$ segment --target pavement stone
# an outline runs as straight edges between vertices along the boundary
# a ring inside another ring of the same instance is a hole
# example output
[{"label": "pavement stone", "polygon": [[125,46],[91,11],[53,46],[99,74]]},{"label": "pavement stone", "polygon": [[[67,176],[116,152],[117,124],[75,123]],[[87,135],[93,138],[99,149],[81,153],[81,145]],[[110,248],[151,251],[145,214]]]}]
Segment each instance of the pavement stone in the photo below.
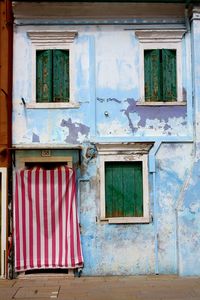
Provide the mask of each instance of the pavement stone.
[{"label": "pavement stone", "polygon": [[88,277],[74,278],[46,277],[34,277],[34,276],[21,279],[9,280],[0,280],[0,300],[45,300],[49,299],[68,300],[200,300],[200,277],[189,277],[167,276],[158,275],[160,276],[120,276]]}]

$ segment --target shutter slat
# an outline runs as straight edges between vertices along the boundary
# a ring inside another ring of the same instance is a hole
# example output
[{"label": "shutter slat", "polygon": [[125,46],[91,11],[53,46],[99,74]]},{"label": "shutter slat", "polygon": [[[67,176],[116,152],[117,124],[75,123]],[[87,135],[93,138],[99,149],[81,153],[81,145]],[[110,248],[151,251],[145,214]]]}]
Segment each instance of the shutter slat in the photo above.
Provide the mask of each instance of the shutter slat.
[{"label": "shutter slat", "polygon": [[106,163],[105,166],[105,198],[106,204],[106,217],[112,217],[112,212],[113,194],[113,170],[112,165],[111,167],[109,163]]},{"label": "shutter slat", "polygon": [[142,169],[142,164],[141,162],[137,162],[134,167],[134,203],[135,211],[134,209],[135,215],[135,216],[140,217],[144,216],[143,215],[143,186]]},{"label": "shutter slat", "polygon": [[56,102],[69,102],[69,50],[53,50],[53,101]]},{"label": "shutter slat", "polygon": [[36,52],[36,101],[39,102],[47,102],[52,101],[52,50],[40,50]]},{"label": "shutter slat", "polygon": [[135,184],[134,179],[134,167],[133,163],[124,163],[123,171],[124,179],[123,177],[124,183],[123,187],[124,201],[124,216],[127,217],[131,217],[135,215],[134,204],[134,185],[138,183],[136,182]]},{"label": "shutter slat", "polygon": [[176,50],[164,49],[162,51],[163,71],[163,101],[175,101],[177,100],[177,96],[176,71]]},{"label": "shutter slat", "polygon": [[161,100],[161,93],[160,84],[161,80],[160,59],[160,52],[159,48],[154,50],[145,50],[144,53],[144,61],[145,81],[145,101],[157,101]]},{"label": "shutter slat", "polygon": [[124,216],[123,205],[123,177],[121,163],[115,164],[117,163],[113,163],[113,184],[112,183],[113,189],[113,209],[112,213],[113,217],[122,217]]}]

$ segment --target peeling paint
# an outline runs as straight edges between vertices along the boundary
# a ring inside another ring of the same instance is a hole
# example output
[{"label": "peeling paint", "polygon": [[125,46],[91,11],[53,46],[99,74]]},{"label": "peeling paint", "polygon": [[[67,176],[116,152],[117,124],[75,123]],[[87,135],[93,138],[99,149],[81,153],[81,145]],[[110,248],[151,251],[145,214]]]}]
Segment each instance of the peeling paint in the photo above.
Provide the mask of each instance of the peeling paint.
[{"label": "peeling paint", "polygon": [[[128,98],[124,100],[120,100],[115,98],[99,98],[98,96],[97,101],[106,107],[108,112],[109,116],[111,115],[111,119],[107,122],[103,121],[98,124],[99,135],[122,135],[126,136],[132,134],[143,135],[171,135],[173,134],[180,135],[187,131],[187,108],[184,106],[153,106],[155,107],[147,106],[143,106],[137,105],[137,101],[132,98]],[[115,118],[114,110],[115,110],[119,117],[122,112],[127,119],[129,129],[122,118],[112,119],[112,113]],[[105,103],[110,103],[114,102],[108,106],[105,106]],[[114,107],[115,103],[118,105]]]},{"label": "peeling paint", "polygon": [[[154,274],[156,263],[160,274],[200,275],[200,262],[199,258],[200,240],[200,208],[199,204],[200,186],[200,105],[199,86],[200,78],[199,72],[200,58],[200,31],[199,20],[195,22],[195,39],[192,30],[185,33],[182,44],[183,84],[183,99],[187,101],[187,105],[144,106],[138,105],[137,101],[140,97],[140,79],[139,72],[140,44],[133,31],[128,25],[92,26],[71,25],[62,26],[58,18],[56,26],[51,26],[51,30],[77,30],[78,34],[73,45],[74,63],[74,91],[77,108],[51,109],[31,109],[24,107],[21,103],[21,96],[25,99],[26,103],[30,103],[34,100],[32,95],[33,85],[32,53],[31,44],[27,34],[27,30],[49,30],[48,22],[45,26],[16,26],[14,36],[13,114],[13,143],[20,145],[36,143],[45,144],[57,147],[61,144],[81,144],[81,165],[78,171],[79,182],[78,186],[80,201],[79,206],[83,251],[85,264],[82,275],[121,275]],[[100,173],[99,156],[93,144],[100,138],[102,142],[111,142],[115,139],[123,142],[149,140],[153,143],[160,142],[161,146],[153,159],[156,163],[154,173],[149,173],[150,201],[150,214],[153,220],[148,224],[108,224],[99,220],[100,212]],[[184,42],[186,38],[198,45],[192,50],[196,53],[190,66],[190,59],[195,54],[190,52],[190,44]],[[193,114],[195,118],[194,123],[196,147],[190,142],[186,143],[184,139],[192,141]],[[195,81],[189,84],[191,74],[190,69],[194,69]],[[156,237],[158,241],[158,250],[155,244]],[[196,87],[192,91],[192,84]],[[155,218],[158,213],[156,224]]]},{"label": "peeling paint", "polygon": [[40,139],[38,135],[34,133],[33,132],[32,138],[32,142],[38,142],[39,144],[40,140]]},{"label": "peeling paint", "polygon": [[80,134],[82,137],[82,141],[88,139],[89,129],[89,127],[83,124],[76,122],[73,123],[70,117],[68,120],[65,120],[63,119],[60,125],[62,127],[66,127],[70,130],[69,131],[70,134],[66,137],[65,142],[72,143],[79,143],[81,139]]},{"label": "peeling paint", "polygon": [[136,101],[133,99],[128,99],[124,101],[128,103],[128,105],[127,109],[121,111],[127,116],[127,117],[129,121],[129,125],[133,133],[138,130],[133,125],[132,120],[130,114],[135,113],[135,112],[140,116],[140,120],[138,124],[138,126],[145,127],[147,123],[147,120],[153,120],[157,119],[161,122],[165,121],[167,127],[163,127],[165,128],[165,130],[170,128],[170,125],[167,124],[168,123],[170,119],[177,118],[183,118],[181,124],[181,125],[185,125],[186,119],[186,107],[170,106],[163,107],[163,106],[158,107],[158,106],[153,107],[141,106],[137,106]]}]

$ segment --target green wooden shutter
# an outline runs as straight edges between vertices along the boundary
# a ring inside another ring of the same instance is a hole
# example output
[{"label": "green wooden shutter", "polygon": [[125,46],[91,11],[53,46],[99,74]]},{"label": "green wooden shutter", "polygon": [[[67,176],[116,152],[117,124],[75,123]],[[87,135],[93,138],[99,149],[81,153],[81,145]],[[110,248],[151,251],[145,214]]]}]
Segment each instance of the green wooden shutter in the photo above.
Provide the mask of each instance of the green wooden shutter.
[{"label": "green wooden shutter", "polygon": [[106,217],[139,217],[143,216],[143,194],[142,171],[142,162],[106,162],[105,167],[105,190],[106,212]]},{"label": "green wooden shutter", "polygon": [[114,191],[113,182],[113,170],[112,163],[105,162],[105,203],[106,217],[112,217],[113,215],[113,189]]},{"label": "green wooden shutter", "polygon": [[164,49],[162,51],[162,63],[163,83],[163,101],[176,101],[177,99],[177,87],[176,80],[177,82],[176,69],[176,50]]},{"label": "green wooden shutter", "polygon": [[137,182],[135,179],[134,173],[135,171],[135,165],[131,163],[130,164],[125,162],[126,163],[122,163],[121,166],[123,174],[123,189],[122,191],[124,199],[123,198],[124,204],[124,217],[128,217],[135,216],[135,197],[134,193],[135,189],[135,184],[137,184]]},{"label": "green wooden shutter", "polygon": [[67,50],[54,50],[53,53],[53,101],[56,102],[68,102],[69,100],[69,51]]},{"label": "green wooden shutter", "polygon": [[139,217],[143,216],[143,184],[142,167],[142,162],[136,162],[134,166],[134,208],[135,216]]},{"label": "green wooden shutter", "polygon": [[145,50],[144,53],[144,66],[145,86],[145,101],[160,101],[162,98],[162,90],[161,86],[162,80],[162,74],[161,70],[162,66],[161,57],[161,52],[158,48],[154,50]]},{"label": "green wooden shutter", "polygon": [[52,50],[40,50],[36,52],[36,102],[48,102],[52,100]]}]

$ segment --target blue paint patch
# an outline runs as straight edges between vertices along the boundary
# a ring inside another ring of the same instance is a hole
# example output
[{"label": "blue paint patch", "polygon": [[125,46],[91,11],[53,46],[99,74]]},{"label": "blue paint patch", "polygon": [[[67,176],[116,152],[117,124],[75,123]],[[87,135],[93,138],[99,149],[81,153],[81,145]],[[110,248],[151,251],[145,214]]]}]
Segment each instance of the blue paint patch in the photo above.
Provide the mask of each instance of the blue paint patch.
[{"label": "blue paint patch", "polygon": [[[120,132],[126,134],[135,133],[144,135],[143,128],[148,130],[151,129],[153,133],[157,129],[159,130],[160,134],[164,134],[169,136],[172,135],[173,131],[178,131],[177,126],[180,126],[181,130],[180,134],[182,134],[184,129],[187,130],[187,107],[185,106],[174,105],[158,106],[145,106],[137,105],[137,101],[134,100],[134,98],[128,98],[124,100],[119,98],[111,97],[106,98],[104,97],[97,97],[96,99],[98,104],[97,109],[97,122],[100,135],[115,135],[115,132]],[[128,121],[128,126],[124,123],[125,118],[120,118],[120,112],[123,113],[122,116],[126,117]],[[116,120],[116,128],[112,127],[114,126],[112,122]],[[151,134],[149,130],[146,134],[147,135]],[[105,120],[105,116],[110,117]],[[108,132],[108,128],[110,128],[110,133]],[[107,112],[107,115],[104,113]]]},{"label": "blue paint patch", "polygon": [[60,125],[62,127],[67,127],[69,130],[69,135],[66,137],[65,142],[70,143],[79,143],[78,139],[79,137],[79,133],[86,136],[85,137],[85,138],[87,141],[89,132],[89,127],[83,124],[76,122],[73,123],[70,117],[68,120],[65,120],[63,119]]},{"label": "blue paint patch", "polygon": [[[128,107],[125,109],[120,110],[125,113],[123,114],[127,117],[129,122],[129,126],[133,133],[139,129],[133,126],[130,114],[135,112],[140,116],[140,120],[138,124],[139,126],[144,127],[146,126],[146,121],[149,120],[154,120],[156,119],[160,121],[168,122],[170,118],[180,118],[178,117],[186,118],[187,112],[186,107],[184,106],[159,106],[152,107],[150,106],[138,106],[137,107],[136,102],[133,98],[128,98],[130,99],[125,100],[125,102],[128,102]],[[180,124],[184,125],[186,124],[186,120]]]},{"label": "blue paint patch", "polygon": [[32,142],[34,143],[35,142],[40,143],[40,139],[38,135],[34,133],[32,135]]}]

